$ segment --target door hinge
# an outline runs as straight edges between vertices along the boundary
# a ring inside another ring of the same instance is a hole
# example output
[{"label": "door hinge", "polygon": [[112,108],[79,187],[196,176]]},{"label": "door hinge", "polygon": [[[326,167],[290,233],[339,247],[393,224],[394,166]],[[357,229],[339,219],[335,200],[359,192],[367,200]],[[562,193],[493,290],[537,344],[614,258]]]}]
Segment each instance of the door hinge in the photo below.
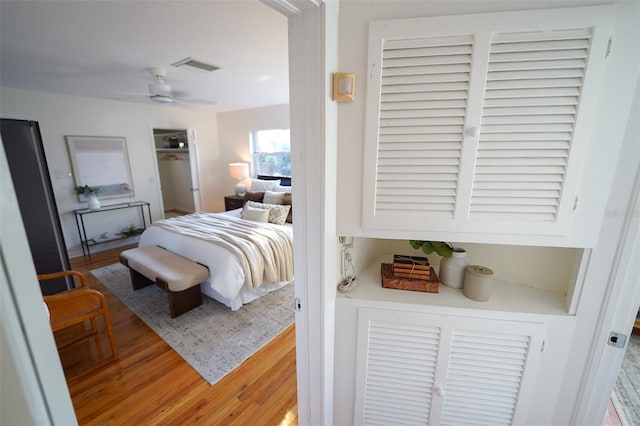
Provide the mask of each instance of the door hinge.
[{"label": "door hinge", "polygon": [[605,57],[606,60],[609,57],[612,50],[613,40],[611,36],[608,41]]},{"label": "door hinge", "polygon": [[299,297],[295,297],[297,298],[294,298],[294,307],[295,311],[301,311],[301,299]]},{"label": "door hinge", "polygon": [[573,209],[573,211],[575,211],[577,207],[579,202],[579,198],[576,196],[574,200]]},{"label": "door hinge", "polygon": [[542,340],[541,349],[540,347],[540,352],[544,352],[545,348],[545,340]]}]

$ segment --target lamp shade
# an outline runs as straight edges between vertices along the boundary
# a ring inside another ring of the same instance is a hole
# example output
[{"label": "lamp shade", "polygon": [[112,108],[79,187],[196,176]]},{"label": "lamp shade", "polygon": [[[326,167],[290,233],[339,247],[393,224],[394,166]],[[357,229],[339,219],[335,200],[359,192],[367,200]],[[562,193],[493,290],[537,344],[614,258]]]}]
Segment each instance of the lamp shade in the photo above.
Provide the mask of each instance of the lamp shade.
[{"label": "lamp shade", "polygon": [[248,163],[229,163],[229,173],[230,177],[237,179],[245,179],[249,177],[249,170]]}]

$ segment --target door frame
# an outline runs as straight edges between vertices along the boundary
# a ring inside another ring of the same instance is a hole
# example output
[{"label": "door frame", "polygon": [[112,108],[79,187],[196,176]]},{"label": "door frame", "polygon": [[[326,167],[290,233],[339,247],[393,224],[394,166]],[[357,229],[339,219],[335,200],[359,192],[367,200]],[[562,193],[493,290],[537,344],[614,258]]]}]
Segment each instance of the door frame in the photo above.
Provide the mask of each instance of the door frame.
[{"label": "door frame", "polygon": [[3,394],[2,401],[12,404],[8,419],[21,419],[26,423],[49,425],[61,424],[70,425],[77,424],[76,417],[52,331],[50,326],[27,240],[26,234],[3,146],[0,143],[0,193],[3,201],[0,205],[0,214],[2,221],[0,228],[0,309],[0,340],[3,374],[2,390]]},{"label": "door frame", "polygon": [[621,366],[627,347],[617,348],[607,344],[610,331],[615,331],[630,337],[636,314],[640,306],[640,260],[640,150],[636,147],[640,136],[640,124],[632,118],[640,115],[640,77],[636,83],[634,103],[631,110],[615,178],[612,188],[618,188],[611,192],[599,242],[597,249],[601,249],[600,253],[612,253],[613,261],[608,261],[605,256],[591,256],[589,268],[591,274],[598,277],[605,268],[606,286],[591,344],[588,351],[589,355],[580,384],[580,389],[572,415],[571,424],[589,424],[597,420],[601,423]]},{"label": "door frame", "polygon": [[294,224],[294,263],[296,272],[295,297],[300,307],[295,311],[298,419],[300,425],[325,425],[333,423],[333,395],[335,308],[336,287],[338,280],[338,248],[336,228],[337,104],[331,100],[330,74],[337,71],[338,57],[338,1],[326,2],[322,0],[260,0],[288,18],[290,118],[293,188],[293,209],[297,212]]},{"label": "door frame", "polygon": [[202,196],[200,188],[200,183],[197,148],[197,132],[195,128],[186,128],[182,126],[172,126],[150,125],[149,128],[152,154],[154,159],[153,163],[154,175],[156,186],[156,192],[158,200],[159,212],[163,219],[165,210],[158,164],[158,157],[155,144],[155,139],[154,130],[159,129],[167,129],[184,130],[187,134],[189,149],[189,157],[191,177],[191,189],[193,197],[195,211],[200,211],[202,204]]}]

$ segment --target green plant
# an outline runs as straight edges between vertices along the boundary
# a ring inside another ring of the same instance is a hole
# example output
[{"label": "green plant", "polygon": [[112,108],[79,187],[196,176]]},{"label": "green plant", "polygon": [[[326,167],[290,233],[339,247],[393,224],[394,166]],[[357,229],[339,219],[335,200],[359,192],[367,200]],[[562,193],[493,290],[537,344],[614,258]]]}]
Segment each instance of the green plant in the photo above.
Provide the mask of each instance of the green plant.
[{"label": "green plant", "polygon": [[452,255],[453,247],[451,244],[445,242],[439,241],[430,241],[414,240],[410,240],[410,245],[415,249],[422,249],[425,255],[433,254],[434,252],[443,257],[449,257]]},{"label": "green plant", "polygon": [[122,234],[127,235],[137,234],[142,233],[143,229],[134,224],[132,224],[127,227],[122,229],[121,232]]},{"label": "green plant", "polygon": [[103,188],[99,186],[93,187],[86,185],[82,186],[76,186],[74,189],[77,194],[92,194],[90,193],[98,194],[104,192]]}]

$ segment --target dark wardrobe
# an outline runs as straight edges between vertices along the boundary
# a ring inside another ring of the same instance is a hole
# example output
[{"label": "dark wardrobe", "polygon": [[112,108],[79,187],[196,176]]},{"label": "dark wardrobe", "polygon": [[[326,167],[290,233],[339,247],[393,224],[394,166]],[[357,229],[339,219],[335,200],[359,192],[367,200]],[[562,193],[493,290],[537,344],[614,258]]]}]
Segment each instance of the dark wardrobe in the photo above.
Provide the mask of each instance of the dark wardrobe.
[{"label": "dark wardrobe", "polygon": [[[36,271],[38,274],[55,272],[70,269],[67,252],[49,174],[39,127],[36,121],[8,119],[0,119],[0,131],[11,174]],[[41,284],[43,295],[53,294],[67,289],[67,282],[63,278],[55,281],[47,281],[46,287]]]}]

